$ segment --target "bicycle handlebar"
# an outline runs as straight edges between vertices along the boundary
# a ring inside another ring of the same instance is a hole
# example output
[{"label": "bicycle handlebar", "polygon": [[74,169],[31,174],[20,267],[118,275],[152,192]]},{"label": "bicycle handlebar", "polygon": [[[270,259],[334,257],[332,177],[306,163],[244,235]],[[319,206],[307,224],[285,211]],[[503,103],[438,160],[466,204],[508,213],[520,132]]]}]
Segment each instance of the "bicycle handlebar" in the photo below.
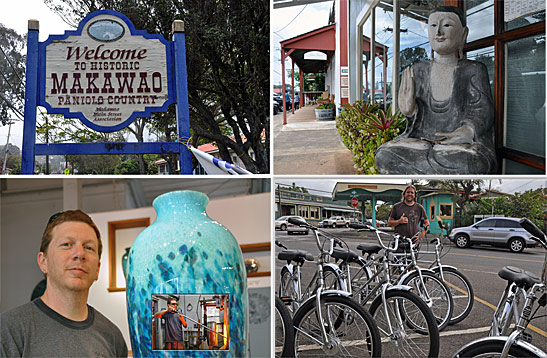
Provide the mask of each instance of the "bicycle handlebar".
[{"label": "bicycle handlebar", "polygon": [[524,217],[519,222],[520,225],[533,236],[532,239],[538,242],[546,249],[547,249],[547,236],[534,224],[528,219]]},{"label": "bicycle handlebar", "polygon": [[[288,223],[302,227],[305,227],[313,231],[316,239],[316,243],[320,251],[321,252],[330,255],[332,255],[335,246],[338,245],[342,248],[343,241],[312,225],[299,218],[295,217],[291,217],[288,219]],[[318,233],[330,240],[329,251],[323,251],[323,247],[321,245],[319,238]],[[349,251],[349,246],[348,249]]]}]

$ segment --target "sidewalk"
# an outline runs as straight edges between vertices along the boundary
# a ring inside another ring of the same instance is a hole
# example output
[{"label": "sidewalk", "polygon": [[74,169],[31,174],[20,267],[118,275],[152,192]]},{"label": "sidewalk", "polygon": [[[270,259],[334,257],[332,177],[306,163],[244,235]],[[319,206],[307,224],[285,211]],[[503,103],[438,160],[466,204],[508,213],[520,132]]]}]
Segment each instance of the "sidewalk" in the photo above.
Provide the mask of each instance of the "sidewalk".
[{"label": "sidewalk", "polygon": [[288,110],[287,117],[287,125],[283,126],[283,113],[277,114],[274,118],[274,174],[333,174],[358,174],[357,170],[353,167],[352,154],[344,145],[336,129],[336,121],[317,121],[315,117],[314,106],[310,105],[297,110],[292,114]]}]

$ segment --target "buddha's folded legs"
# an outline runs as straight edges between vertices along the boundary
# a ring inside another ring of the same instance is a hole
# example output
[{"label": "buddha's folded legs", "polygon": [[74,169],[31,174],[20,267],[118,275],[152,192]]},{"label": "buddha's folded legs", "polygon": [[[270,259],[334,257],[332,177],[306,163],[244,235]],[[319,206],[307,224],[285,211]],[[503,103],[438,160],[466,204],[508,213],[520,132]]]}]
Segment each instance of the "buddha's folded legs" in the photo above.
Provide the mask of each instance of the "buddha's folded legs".
[{"label": "buddha's folded legs", "polygon": [[488,174],[495,170],[493,166],[494,160],[493,153],[490,153],[484,146],[477,144],[450,145],[434,144],[414,138],[407,138],[403,139],[399,139],[383,144],[377,151],[375,161],[378,171],[383,174]]}]

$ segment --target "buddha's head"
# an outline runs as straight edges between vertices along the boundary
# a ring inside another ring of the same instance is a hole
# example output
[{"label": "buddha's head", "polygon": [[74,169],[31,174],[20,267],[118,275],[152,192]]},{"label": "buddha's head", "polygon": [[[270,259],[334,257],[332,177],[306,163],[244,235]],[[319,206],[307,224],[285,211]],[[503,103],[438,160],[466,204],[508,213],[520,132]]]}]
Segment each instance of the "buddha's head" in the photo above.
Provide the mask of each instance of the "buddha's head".
[{"label": "buddha's head", "polygon": [[466,24],[465,15],[462,10],[456,7],[446,6],[441,6],[431,11],[428,22],[428,37],[431,48],[440,55],[446,55],[455,54],[458,50],[460,57],[463,57],[463,48],[466,42],[468,31]]}]

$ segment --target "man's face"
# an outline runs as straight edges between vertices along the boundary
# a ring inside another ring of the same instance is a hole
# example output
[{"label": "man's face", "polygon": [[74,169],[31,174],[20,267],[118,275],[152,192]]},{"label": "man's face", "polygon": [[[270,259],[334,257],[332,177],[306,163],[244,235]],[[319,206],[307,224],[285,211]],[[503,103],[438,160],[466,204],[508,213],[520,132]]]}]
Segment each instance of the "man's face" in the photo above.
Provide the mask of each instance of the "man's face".
[{"label": "man's face", "polygon": [[168,310],[171,312],[173,312],[177,310],[177,303],[175,302],[172,302],[168,303]]},{"label": "man's face", "polygon": [[412,188],[408,188],[405,192],[404,197],[404,201],[409,204],[414,202],[415,198],[415,190]]},{"label": "man's face", "polygon": [[54,227],[51,233],[52,239],[46,253],[42,252],[38,253],[38,263],[41,269],[47,276],[47,281],[48,287],[51,285],[63,290],[81,291],[88,290],[93,283],[98,278],[100,263],[98,253],[98,239],[92,227],[85,223],[81,222],[64,222]]}]

